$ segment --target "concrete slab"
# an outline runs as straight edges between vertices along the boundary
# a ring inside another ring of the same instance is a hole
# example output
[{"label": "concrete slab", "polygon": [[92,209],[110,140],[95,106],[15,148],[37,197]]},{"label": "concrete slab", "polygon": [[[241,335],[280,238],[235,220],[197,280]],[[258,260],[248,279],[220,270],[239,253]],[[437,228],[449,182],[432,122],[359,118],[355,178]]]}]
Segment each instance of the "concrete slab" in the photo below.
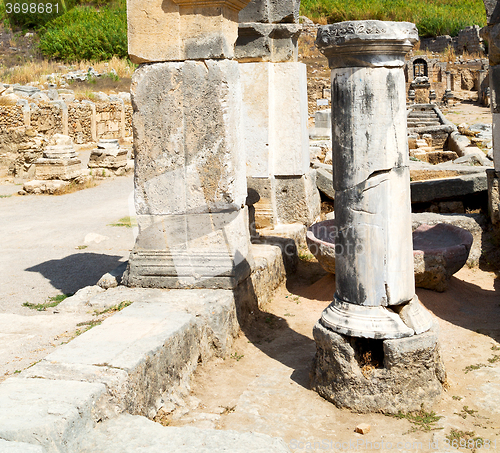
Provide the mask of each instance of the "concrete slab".
[{"label": "concrete slab", "polygon": [[163,453],[167,452],[186,453],[211,453],[220,452],[243,453],[286,453],[290,451],[282,439],[271,437],[260,433],[200,429],[189,427],[164,427],[143,417],[123,415],[117,418],[102,423],[81,445],[80,453],[136,453],[140,451],[151,453]]}]

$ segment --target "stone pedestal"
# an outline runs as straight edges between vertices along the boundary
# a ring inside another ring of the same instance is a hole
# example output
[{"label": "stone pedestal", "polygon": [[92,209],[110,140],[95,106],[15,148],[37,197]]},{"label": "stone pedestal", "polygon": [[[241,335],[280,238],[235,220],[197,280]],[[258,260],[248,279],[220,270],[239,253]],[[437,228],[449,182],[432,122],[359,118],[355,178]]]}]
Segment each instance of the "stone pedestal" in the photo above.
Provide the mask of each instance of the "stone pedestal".
[{"label": "stone pedestal", "polygon": [[35,176],[37,180],[57,180],[70,181],[81,177],[83,173],[81,162],[75,151],[72,140],[69,136],[59,134],[55,134],[51,139],[50,145],[45,149],[43,156],[35,161]]},{"label": "stone pedestal", "polygon": [[400,412],[419,411],[422,407],[429,411],[435,401],[441,394],[446,375],[439,351],[437,329],[434,328],[423,334],[407,338],[380,341],[350,337],[333,332],[319,321],[312,332],[318,349],[314,360],[312,376],[312,386],[320,395],[340,408],[347,408],[360,413],[379,412],[394,414]]},{"label": "stone pedestal", "polygon": [[96,149],[94,149],[91,153],[88,165],[89,169],[95,174],[99,175],[109,173],[117,175],[121,175],[125,174],[127,165],[127,150],[120,147],[117,139],[101,139],[98,144]]}]

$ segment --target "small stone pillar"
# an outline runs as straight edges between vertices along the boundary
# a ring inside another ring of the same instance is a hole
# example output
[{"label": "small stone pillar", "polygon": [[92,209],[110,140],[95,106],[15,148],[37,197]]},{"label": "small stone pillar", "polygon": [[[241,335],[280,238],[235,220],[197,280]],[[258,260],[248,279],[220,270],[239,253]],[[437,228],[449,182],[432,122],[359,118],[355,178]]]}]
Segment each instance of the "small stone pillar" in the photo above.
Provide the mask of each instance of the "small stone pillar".
[{"label": "small stone pillar", "polygon": [[446,90],[448,90],[452,91],[452,80],[451,71],[445,71],[446,77]]},{"label": "small stone pillar", "polygon": [[256,226],[262,228],[297,222],[309,225],[315,221],[320,212],[320,199],[315,180],[315,172],[309,169],[308,109],[307,94],[307,75],[306,66],[298,61],[298,48],[297,41],[302,27],[298,23],[300,0],[286,0],[278,2],[271,0],[253,0],[239,14],[239,33],[234,54],[240,63],[243,97],[243,136],[247,159],[247,181],[249,190],[253,193]]},{"label": "small stone pillar", "polygon": [[238,62],[232,60],[238,27],[237,17],[239,10],[247,4],[247,0],[206,1],[184,0],[154,0],[145,4],[140,0],[128,0],[129,51],[133,61],[142,63],[133,76],[132,89],[135,165],[135,202],[139,232],[124,280],[130,286],[169,288],[233,288],[250,274],[251,256],[246,199],[245,160],[242,156],[241,123],[241,88]]},{"label": "small stone pillar", "polygon": [[488,25],[481,30],[481,36],[488,41],[489,64],[491,105],[493,120],[493,149],[494,171],[490,170],[488,175],[489,208],[492,222],[496,224],[500,223],[500,219],[498,213],[500,209],[499,202],[500,152],[500,1],[496,0],[484,0],[488,21]]},{"label": "small stone pillar", "polygon": [[[320,50],[328,59],[332,74],[333,167],[334,171],[336,237],[336,295],[313,330],[318,350],[313,371],[315,388],[323,396],[338,405],[356,410],[393,412],[418,409],[422,404],[429,405],[441,394],[440,361],[437,346],[437,332],[430,332],[433,323],[431,315],[420,303],[415,293],[411,220],[409,158],[407,147],[404,64],[406,54],[419,38],[415,24],[377,21],[351,21],[320,27],[316,43]],[[372,357],[374,370],[373,378],[362,373],[361,358],[365,353]],[[412,369],[411,384],[408,374],[402,369]],[[422,361],[418,351],[424,351],[426,359]]]}]

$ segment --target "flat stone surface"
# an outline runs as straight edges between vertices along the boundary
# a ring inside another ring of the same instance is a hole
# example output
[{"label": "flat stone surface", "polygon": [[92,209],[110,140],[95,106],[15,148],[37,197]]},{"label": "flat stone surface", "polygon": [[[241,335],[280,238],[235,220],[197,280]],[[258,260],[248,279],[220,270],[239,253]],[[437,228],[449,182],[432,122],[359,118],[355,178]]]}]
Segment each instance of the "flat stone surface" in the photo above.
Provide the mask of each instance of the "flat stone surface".
[{"label": "flat stone surface", "polygon": [[333,187],[333,173],[323,168],[317,168],[317,176],[316,181],[318,189],[329,198],[333,200],[335,199],[335,191]]},{"label": "flat stone surface", "polygon": [[251,0],[249,4],[239,12],[239,22],[283,23],[298,23],[300,4],[300,0]]},{"label": "flat stone surface", "polygon": [[287,453],[289,450],[283,440],[265,435],[256,433],[216,430],[206,430],[189,427],[164,427],[145,418],[136,416],[123,415],[117,418],[102,423],[81,445],[80,453],[135,453],[141,451],[152,453],[176,452],[183,453],[209,453],[227,451],[238,453]]},{"label": "flat stone surface", "polygon": [[480,192],[487,190],[487,181],[485,171],[476,173],[449,178],[442,178],[425,181],[417,181],[411,182],[411,199],[412,203],[420,203],[449,198],[455,198]]},{"label": "flat stone surface", "polygon": [[13,442],[7,441],[0,439],[0,452],[3,453],[46,453],[46,450],[41,446],[34,445],[21,442]]},{"label": "flat stone surface", "polygon": [[10,378],[0,385],[0,438],[13,441],[30,443],[43,446],[49,452],[73,453],[78,450],[79,439],[87,436],[99,417],[95,412],[96,405],[107,390],[103,384],[95,384],[62,380],[56,381],[41,379]]}]

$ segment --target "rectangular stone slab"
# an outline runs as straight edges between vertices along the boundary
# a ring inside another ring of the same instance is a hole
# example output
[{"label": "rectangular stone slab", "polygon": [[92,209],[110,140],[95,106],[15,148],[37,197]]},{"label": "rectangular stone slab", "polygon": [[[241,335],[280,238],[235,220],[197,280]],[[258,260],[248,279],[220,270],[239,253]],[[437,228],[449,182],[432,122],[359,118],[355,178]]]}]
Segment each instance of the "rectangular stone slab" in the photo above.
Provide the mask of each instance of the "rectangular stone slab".
[{"label": "rectangular stone slab", "polygon": [[135,63],[178,61],[193,59],[232,58],[234,54],[234,44],[237,38],[238,18],[238,11],[246,5],[249,0],[189,2],[168,0],[157,0],[149,1],[145,4],[142,0],[127,0],[128,42],[128,49],[131,60]]}]

